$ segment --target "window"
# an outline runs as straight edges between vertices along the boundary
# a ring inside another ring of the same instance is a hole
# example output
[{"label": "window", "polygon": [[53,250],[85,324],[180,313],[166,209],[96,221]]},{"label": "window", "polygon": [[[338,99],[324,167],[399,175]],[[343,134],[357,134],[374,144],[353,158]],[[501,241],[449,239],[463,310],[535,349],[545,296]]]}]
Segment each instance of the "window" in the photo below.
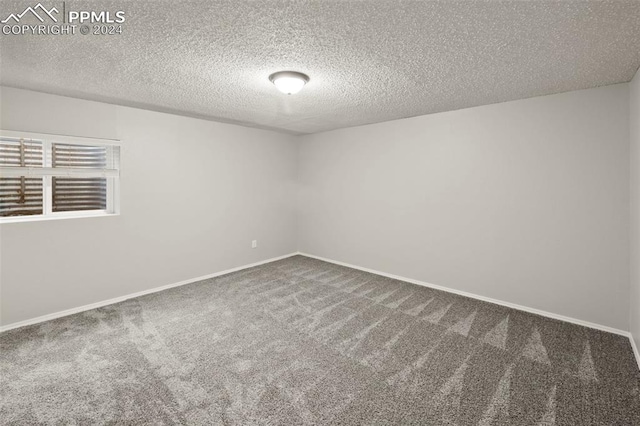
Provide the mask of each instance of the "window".
[{"label": "window", "polygon": [[119,199],[119,166],[120,148],[116,141],[68,137],[51,135],[24,134],[16,132],[0,131],[0,222],[32,220],[55,218],[92,216],[118,213]]}]

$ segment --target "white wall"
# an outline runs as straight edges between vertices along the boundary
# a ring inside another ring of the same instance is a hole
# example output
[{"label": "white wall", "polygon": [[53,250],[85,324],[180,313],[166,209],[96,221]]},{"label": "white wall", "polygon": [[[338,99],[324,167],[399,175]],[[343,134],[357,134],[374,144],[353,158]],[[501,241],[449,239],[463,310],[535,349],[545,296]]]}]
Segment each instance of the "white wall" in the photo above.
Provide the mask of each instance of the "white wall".
[{"label": "white wall", "polygon": [[[290,253],[296,251],[294,198],[297,148],[293,137],[278,133],[8,88],[1,88],[0,129],[92,137],[122,139],[121,216],[6,224],[0,225],[0,323],[4,325],[208,274]],[[252,239],[260,241],[257,250],[249,248]]]},{"label": "white wall", "polygon": [[[0,129],[122,139],[122,212],[121,216],[7,224],[0,225],[0,321],[3,325],[168,284],[293,252],[297,248],[304,252],[621,329],[629,330],[629,270],[633,275],[631,320],[636,339],[640,331],[640,285],[638,279],[638,134],[639,77],[632,86],[631,127],[629,121],[629,85],[624,84],[407,119],[295,138],[277,133],[8,88],[0,90]],[[629,127],[634,145],[633,262],[629,262]],[[293,205],[296,181],[299,186],[297,216]],[[259,249],[250,250],[251,239],[259,239]]]},{"label": "white wall", "polygon": [[321,133],[302,137],[299,156],[299,251],[620,329],[629,329],[629,161],[628,84],[604,87]]},{"label": "white wall", "polygon": [[631,266],[630,329],[637,347],[640,348],[640,72],[637,72],[635,77],[630,85],[630,129],[631,151]]}]

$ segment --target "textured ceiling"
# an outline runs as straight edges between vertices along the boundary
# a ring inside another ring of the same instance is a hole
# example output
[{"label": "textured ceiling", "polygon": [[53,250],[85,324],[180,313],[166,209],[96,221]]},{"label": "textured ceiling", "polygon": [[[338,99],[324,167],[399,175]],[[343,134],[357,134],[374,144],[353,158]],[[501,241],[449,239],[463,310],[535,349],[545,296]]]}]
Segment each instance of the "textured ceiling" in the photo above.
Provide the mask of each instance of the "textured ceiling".
[{"label": "textured ceiling", "polygon": [[[125,10],[127,19],[121,35],[28,36],[0,35],[0,81],[3,85],[291,132],[308,133],[628,81],[640,65],[640,1],[444,1],[440,2],[358,1],[156,1],[80,2],[66,0],[66,10]],[[289,96],[279,93],[267,78],[272,72],[289,69],[303,71],[312,79],[299,95]],[[0,19],[38,1],[0,1]],[[63,2],[44,1],[44,6],[59,6]]]}]

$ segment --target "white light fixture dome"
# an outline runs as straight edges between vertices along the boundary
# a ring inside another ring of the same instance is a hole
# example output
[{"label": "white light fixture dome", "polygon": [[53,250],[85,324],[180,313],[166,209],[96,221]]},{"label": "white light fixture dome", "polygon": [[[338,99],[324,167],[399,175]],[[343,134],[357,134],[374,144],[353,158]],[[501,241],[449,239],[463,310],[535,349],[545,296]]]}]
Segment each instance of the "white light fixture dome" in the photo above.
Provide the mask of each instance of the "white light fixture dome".
[{"label": "white light fixture dome", "polygon": [[270,81],[274,84],[279,91],[285,94],[295,94],[299,92],[309,80],[308,76],[302,73],[293,71],[282,71],[271,74],[269,77]]}]

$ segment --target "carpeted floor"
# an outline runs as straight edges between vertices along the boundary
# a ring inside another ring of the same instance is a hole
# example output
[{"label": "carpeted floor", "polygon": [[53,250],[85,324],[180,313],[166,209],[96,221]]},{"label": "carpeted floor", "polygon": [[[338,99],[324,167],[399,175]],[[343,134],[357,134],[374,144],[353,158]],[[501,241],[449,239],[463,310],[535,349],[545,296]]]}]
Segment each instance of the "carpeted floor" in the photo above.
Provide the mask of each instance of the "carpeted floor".
[{"label": "carpeted floor", "polygon": [[541,425],[640,425],[639,375],[629,342],[626,338],[298,256],[284,260],[10,332],[0,334],[0,424],[289,424]]}]

